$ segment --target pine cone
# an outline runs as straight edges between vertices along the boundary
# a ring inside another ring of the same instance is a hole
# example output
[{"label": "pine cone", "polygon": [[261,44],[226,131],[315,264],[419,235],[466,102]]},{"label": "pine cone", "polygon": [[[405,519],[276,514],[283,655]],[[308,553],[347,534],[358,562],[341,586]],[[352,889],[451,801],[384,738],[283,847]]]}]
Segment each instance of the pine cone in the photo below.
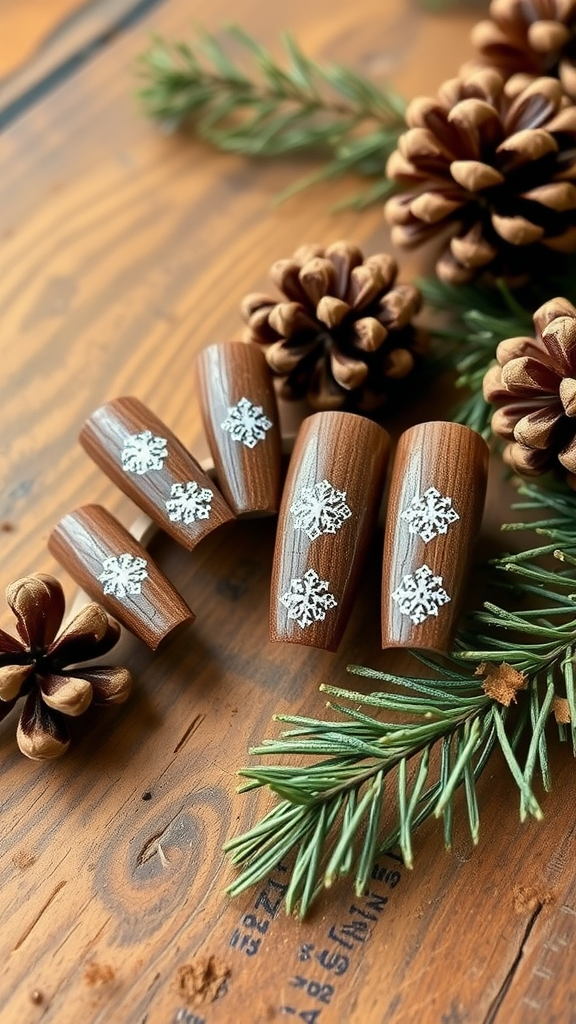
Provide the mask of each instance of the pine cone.
[{"label": "pine cone", "polygon": [[392,197],[385,206],[394,244],[412,248],[441,235],[444,248],[435,267],[441,280],[456,284],[468,282],[483,271],[515,281],[526,275],[548,249],[566,253],[576,250],[576,189],[571,180],[576,176],[576,111],[557,80],[551,78],[527,79],[518,75],[505,84],[497,72],[486,69],[444,83],[437,99],[418,98],[407,109],[408,130],[399,140],[399,149],[388,159],[388,176],[409,187],[411,191]]},{"label": "pine cone", "polygon": [[489,18],[478,23],[472,31],[471,41],[479,53],[478,63],[498,69],[507,77],[517,73],[559,77],[566,92],[571,98],[576,98],[576,50],[574,43],[576,36],[576,0],[505,0],[492,0],[488,10]]},{"label": "pine cone", "polygon": [[248,326],[244,340],[265,345],[266,359],[273,372],[282,378],[281,396],[290,399],[307,398],[312,407],[320,410],[350,408],[370,412],[382,406],[399,378],[405,378],[413,369],[415,358],[423,349],[423,340],[410,322],[421,306],[421,293],[414,286],[396,283],[398,268],[394,259],[384,253],[365,258],[359,248],[343,240],[328,247],[309,245],[299,248],[291,259],[280,260],[271,266],[270,277],[283,296],[281,301],[262,294],[250,294],[243,300],[241,312]]},{"label": "pine cone", "polygon": [[90,704],[117,704],[127,699],[131,686],[131,676],[125,669],[111,667],[65,668],[107,653],[117,642],[121,630],[96,603],[88,604],[55,639],[64,614],[64,594],[57,580],[47,575],[31,575],[9,584],[6,593],[7,602],[16,617],[17,639],[0,630],[0,721],[6,717],[21,697],[25,698],[17,731],[17,741],[21,752],[32,759],[45,760],[60,756],[69,747],[70,739],[65,721],[66,716],[76,717],[84,712]]},{"label": "pine cone", "polygon": [[564,298],[556,298],[545,303],[534,314],[536,338],[521,337],[508,339],[499,344],[496,354],[498,365],[490,368],[484,379],[484,395],[487,401],[499,405],[492,419],[492,431],[509,442],[503,454],[509,465],[519,474],[538,475],[560,466],[568,472],[568,483],[576,489],[576,308]]}]

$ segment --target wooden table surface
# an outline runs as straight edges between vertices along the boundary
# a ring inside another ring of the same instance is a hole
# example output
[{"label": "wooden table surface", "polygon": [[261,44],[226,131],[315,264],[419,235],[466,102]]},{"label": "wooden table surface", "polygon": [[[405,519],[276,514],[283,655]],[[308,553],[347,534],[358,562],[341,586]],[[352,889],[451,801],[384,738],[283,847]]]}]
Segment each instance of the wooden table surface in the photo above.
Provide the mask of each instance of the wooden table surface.
[{"label": "wooden table surface", "polygon": [[[576,1020],[573,948],[576,935],[574,764],[566,747],[554,750],[554,792],[543,799],[544,823],[519,825],[516,787],[496,757],[478,787],[484,822],[479,847],[473,852],[462,822],[451,854],[444,853],[438,829],[427,826],[417,838],[415,871],[383,857],[362,902],[343,884],[324,896],[305,924],[271,911],[282,873],[233,902],[222,895],[230,873],[220,849],[225,837],[249,826],[266,801],[236,796],[234,772],[246,761],[247,746],[273,733],[272,712],[321,713],[320,680],[346,685],[345,664],[351,660],[383,668],[387,658],[378,648],[377,569],[367,574],[362,597],[339,656],[267,645],[266,606],[274,523],[233,527],[188,556],[159,540],[155,554],[198,613],[194,630],[155,656],[127,636],[120,657],[134,672],[138,684],[128,705],[89,718],[70,755],[52,766],[27,761],[16,752],[13,721],[0,728],[2,775],[0,794],[0,1019],[2,1023],[253,1024],[285,1018],[329,1024],[540,1024]],[[272,199],[303,170],[296,160],[264,165],[214,153],[198,142],[162,136],[142,118],[134,98],[134,61],[153,31],[181,38],[197,23],[214,30],[233,19],[273,47],[279,30],[289,26],[310,54],[349,63],[377,76],[388,72],[405,96],[431,90],[467,56],[471,13],[430,15],[407,0],[318,0],[266,5],[260,0],[168,0],[156,3],[49,3],[4,0],[0,29],[13,32],[14,51],[1,68],[0,111],[9,111],[2,136],[2,312],[0,392],[0,560],[3,584],[30,571],[55,572],[72,599],[75,587],[45,550],[50,527],[66,512],[85,502],[101,502],[129,525],[136,511],[83,454],[75,441],[84,417],[109,397],[132,393],[150,405],[201,458],[205,452],[192,376],[194,355],[205,343],[237,335],[239,298],[264,284],[267,266],[305,240],[327,242],[348,235],[373,252],[388,245],[380,210],[333,215],[328,207],[351,186],[346,181],[315,189],[277,209]],[[269,921],[256,956],[242,940],[255,920]],[[335,971],[334,951],[349,958],[346,974]],[[61,67],[81,48],[73,74]],[[492,500],[489,523],[505,514]],[[3,607],[0,626],[12,625]]]}]

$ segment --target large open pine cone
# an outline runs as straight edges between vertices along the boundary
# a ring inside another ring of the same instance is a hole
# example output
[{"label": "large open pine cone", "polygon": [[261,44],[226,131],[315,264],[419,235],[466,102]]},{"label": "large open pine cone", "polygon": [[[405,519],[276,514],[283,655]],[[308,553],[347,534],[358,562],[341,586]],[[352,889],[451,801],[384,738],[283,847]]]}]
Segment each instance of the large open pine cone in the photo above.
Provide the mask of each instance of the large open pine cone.
[{"label": "large open pine cone", "polygon": [[471,39],[480,56],[482,64],[500,69],[506,77],[519,73],[559,76],[565,90],[572,98],[576,98],[576,0],[495,0],[491,0],[488,19],[480,21],[473,29]]},{"label": "large open pine cone", "polygon": [[87,604],[57,636],[64,614],[64,595],[59,582],[51,576],[40,574],[25,577],[10,584],[6,591],[7,602],[15,616],[18,639],[0,629],[0,722],[8,715],[22,697],[23,701],[17,732],[17,741],[21,752],[32,759],[45,760],[60,756],[67,750],[70,740],[66,719],[80,715],[92,704],[116,704],[127,700],[131,687],[131,675],[126,669],[106,666],[84,667],[79,664],[108,653],[120,637],[120,628],[97,603]]},{"label": "large open pine cone", "polygon": [[244,340],[263,344],[267,361],[273,372],[282,378],[281,396],[291,399],[306,397],[314,409],[356,408],[371,412],[384,404],[396,380],[405,377],[413,370],[415,353],[421,350],[422,341],[411,321],[421,306],[421,294],[414,286],[396,283],[397,265],[391,256],[380,254],[364,258],[360,248],[343,240],[328,247],[309,245],[299,248],[292,258],[278,261],[271,266],[270,277],[283,296],[280,301],[263,294],[249,294],[242,303],[242,315],[248,326]]},{"label": "large open pine cone", "polygon": [[559,466],[568,472],[568,483],[576,488],[576,308],[564,298],[557,298],[544,303],[534,314],[536,338],[522,337],[507,339],[499,345],[496,353],[498,364],[488,371],[484,380],[484,393],[486,400],[499,406],[492,419],[492,427],[495,433],[509,442],[504,454],[506,460],[517,473],[531,475],[539,475]]},{"label": "large open pine cone", "polygon": [[485,69],[445,82],[436,99],[418,98],[407,109],[408,131],[400,138],[398,148],[389,159],[387,174],[410,190],[391,198],[386,205],[387,220],[393,225],[392,241],[400,246],[415,247],[439,235],[444,243],[436,268],[439,278],[450,283],[466,283],[483,271],[514,280],[531,271],[545,255],[547,249],[568,252],[576,250],[576,189],[572,183],[576,175],[576,110],[555,78],[512,77],[506,84],[496,71]]}]

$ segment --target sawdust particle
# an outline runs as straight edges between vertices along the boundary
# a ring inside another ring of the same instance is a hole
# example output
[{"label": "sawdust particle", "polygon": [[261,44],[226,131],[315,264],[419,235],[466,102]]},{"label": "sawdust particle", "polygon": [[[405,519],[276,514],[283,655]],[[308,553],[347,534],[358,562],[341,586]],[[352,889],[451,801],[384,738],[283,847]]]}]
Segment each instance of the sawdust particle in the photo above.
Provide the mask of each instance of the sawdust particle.
[{"label": "sawdust particle", "polygon": [[24,870],[32,866],[36,861],[36,857],[32,854],[25,850],[19,850],[14,853],[12,860],[13,864],[19,869]]},{"label": "sawdust particle", "polygon": [[188,1006],[197,1006],[207,1002],[212,1002],[218,998],[225,983],[231,973],[230,968],[213,956],[197,958],[193,963],[183,965],[178,968],[176,976],[177,988],[180,996]]},{"label": "sawdust particle", "polygon": [[513,702],[517,702],[516,694],[520,690],[526,689],[527,682],[525,673],[519,672],[506,662],[497,665],[492,663],[482,662],[475,671],[475,676],[484,676],[482,687],[484,691],[490,698],[507,707]]},{"label": "sawdust particle", "polygon": [[531,914],[540,906],[550,903],[553,898],[552,894],[547,892],[543,892],[536,886],[515,885],[513,891],[513,900],[516,913],[523,914]]},{"label": "sawdust particle", "polygon": [[115,972],[111,966],[106,964],[102,964],[92,961],[87,966],[84,975],[84,980],[87,985],[92,987],[109,983],[115,979]]}]

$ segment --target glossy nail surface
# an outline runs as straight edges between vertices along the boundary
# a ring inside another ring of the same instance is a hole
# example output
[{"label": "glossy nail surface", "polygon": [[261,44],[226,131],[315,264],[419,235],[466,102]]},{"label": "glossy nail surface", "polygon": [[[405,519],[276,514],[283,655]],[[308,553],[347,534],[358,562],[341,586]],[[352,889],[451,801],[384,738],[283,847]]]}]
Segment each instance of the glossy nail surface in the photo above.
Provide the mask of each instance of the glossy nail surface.
[{"label": "glossy nail surface", "polygon": [[272,578],[270,617],[270,640],[298,643],[333,651],[337,649],[349,617],[366,553],[376,522],[381,499],[390,440],[385,430],[363,417],[351,413],[333,411],[316,413],[304,420],[297,437],[285,485],[279,517]]},{"label": "glossy nail surface", "polygon": [[114,400],[95,411],[81,429],[80,442],[90,456],[118,487],[180,544],[191,551],[200,540],[218,526],[235,518],[215,486],[173,433],[137,398],[123,397]]},{"label": "glossy nail surface", "polygon": [[270,373],[263,352],[254,346],[240,342],[226,342],[209,346],[200,352],[197,361],[197,379],[205,431],[214,462],[220,488],[227,502],[237,515],[252,516],[273,514],[278,511],[281,491],[281,447],[277,403]]},{"label": "glossy nail surface", "polygon": [[194,621],[194,614],[148,554],[118,521],[99,505],[89,505],[78,509],[64,517],[53,530],[48,543],[50,551],[84,590],[129,630],[153,649],[178,626]]},{"label": "glossy nail surface", "polygon": [[488,472],[488,447],[478,433],[462,425],[445,422],[429,422],[412,427],[400,437],[392,472],[387,511],[382,580],[382,646],[422,649],[439,652],[449,651],[468,585],[471,559],[483,512]]}]

